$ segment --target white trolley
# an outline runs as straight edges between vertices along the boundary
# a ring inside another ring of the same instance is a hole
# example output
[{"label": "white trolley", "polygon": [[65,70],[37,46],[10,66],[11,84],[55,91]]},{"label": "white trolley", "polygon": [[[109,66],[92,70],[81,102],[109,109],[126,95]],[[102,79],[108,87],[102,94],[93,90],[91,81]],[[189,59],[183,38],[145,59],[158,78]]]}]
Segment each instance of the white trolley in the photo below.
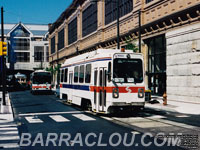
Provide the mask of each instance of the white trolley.
[{"label": "white trolley", "polygon": [[61,74],[60,89],[60,98],[65,99],[69,102],[74,104],[79,105],[85,108],[91,108],[93,112],[104,113],[110,113],[116,110],[120,110],[132,108],[143,108],[145,103],[145,98],[144,69],[143,58],[142,54],[138,53],[134,53],[130,50],[124,50],[124,51],[113,49],[98,49],[98,50],[77,56],[66,60],[64,64],[62,65],[60,70]]},{"label": "white trolley", "polygon": [[37,92],[51,92],[51,73],[47,71],[41,70],[36,70],[38,71],[34,71],[31,75],[30,77],[31,85],[31,93],[34,94]]}]

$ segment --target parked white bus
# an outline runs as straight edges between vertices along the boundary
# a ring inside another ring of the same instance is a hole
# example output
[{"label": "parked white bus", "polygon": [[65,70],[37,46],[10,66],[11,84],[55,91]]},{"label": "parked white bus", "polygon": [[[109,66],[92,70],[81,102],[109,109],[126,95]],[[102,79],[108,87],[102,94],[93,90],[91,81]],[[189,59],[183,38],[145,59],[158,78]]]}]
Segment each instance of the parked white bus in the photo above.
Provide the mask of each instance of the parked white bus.
[{"label": "parked white bus", "polygon": [[34,94],[37,92],[45,91],[46,92],[51,92],[51,76],[50,72],[42,70],[38,70],[32,73],[30,78],[31,84],[31,93]]},{"label": "parked white bus", "polygon": [[138,53],[134,53],[130,50],[126,50],[122,53],[120,50],[112,49],[98,49],[98,50],[77,56],[66,60],[64,64],[61,67],[60,98],[65,99],[69,102],[74,104],[79,105],[85,108],[91,108],[93,112],[104,113],[111,113],[118,109],[122,110],[131,108],[143,108],[145,103],[145,92],[144,75],[143,58],[142,54]]}]

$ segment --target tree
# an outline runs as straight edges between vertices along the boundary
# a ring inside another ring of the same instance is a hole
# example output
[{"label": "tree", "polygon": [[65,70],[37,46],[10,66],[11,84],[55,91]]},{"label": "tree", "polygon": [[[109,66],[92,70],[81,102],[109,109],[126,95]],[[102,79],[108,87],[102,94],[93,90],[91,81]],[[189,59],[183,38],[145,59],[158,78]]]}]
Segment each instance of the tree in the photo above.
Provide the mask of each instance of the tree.
[{"label": "tree", "polygon": [[53,68],[53,66],[52,66],[48,68],[47,66],[45,70],[51,72],[52,75],[55,75],[57,71],[57,73],[58,73],[60,69],[61,65],[59,64]]},{"label": "tree", "polygon": [[133,39],[129,38],[126,38],[126,44],[127,44],[125,48],[131,50],[133,50],[133,52],[138,52],[139,48],[138,50],[138,45],[137,47]]}]

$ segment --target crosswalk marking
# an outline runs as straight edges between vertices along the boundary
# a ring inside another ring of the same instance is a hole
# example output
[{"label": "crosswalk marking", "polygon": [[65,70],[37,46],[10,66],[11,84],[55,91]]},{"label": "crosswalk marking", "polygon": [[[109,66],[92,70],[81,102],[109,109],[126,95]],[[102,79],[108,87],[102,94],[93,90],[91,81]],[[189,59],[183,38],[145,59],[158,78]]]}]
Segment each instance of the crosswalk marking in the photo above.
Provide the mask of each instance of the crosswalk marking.
[{"label": "crosswalk marking", "polygon": [[92,121],[97,120],[93,118],[83,114],[74,114],[71,116],[73,116],[81,120],[86,121]]},{"label": "crosswalk marking", "polygon": [[18,134],[18,131],[7,131],[0,133],[0,135],[11,135]]},{"label": "crosswalk marking", "polygon": [[81,111],[69,111],[65,112],[49,112],[45,113],[47,112],[43,113],[32,113],[20,114],[18,115],[22,117],[23,116],[33,116],[46,115],[52,115],[65,114],[74,114],[81,113]]},{"label": "crosswalk marking", "polygon": [[3,135],[5,136],[0,136],[0,141],[7,140],[19,140],[19,136],[18,135],[16,136],[9,136]]},{"label": "crosswalk marking", "polygon": [[54,121],[59,122],[67,122],[71,121],[67,119],[60,115],[50,115],[49,117],[53,119]]},{"label": "crosswalk marking", "polygon": [[34,116],[32,117],[25,117],[26,120],[30,123],[43,123],[43,121],[38,118],[35,118]]},{"label": "crosswalk marking", "polygon": [[0,128],[0,131],[11,130],[17,130],[17,128],[16,127],[12,127],[8,128],[10,127],[6,127],[4,128]]},{"label": "crosswalk marking", "polygon": [[[69,122],[72,121],[66,118],[61,115],[50,115],[47,117],[49,117],[55,121],[56,122]],[[84,114],[72,114],[72,116],[77,118],[83,121],[92,121],[97,120]],[[44,123],[44,121],[40,120],[42,119],[37,118],[37,115],[36,117],[32,116],[25,117],[25,119],[30,123]]]},{"label": "crosswalk marking", "polygon": [[18,144],[19,143],[3,143],[5,144],[0,144],[0,147],[3,147],[3,149],[10,148],[15,148],[15,150],[16,150],[17,147],[19,149],[20,148]]},{"label": "crosswalk marking", "polygon": [[8,124],[0,124],[0,150],[1,148],[4,149],[9,149],[20,150],[20,147],[18,143],[20,139],[18,134],[18,130],[16,124],[12,123]]},{"label": "crosswalk marking", "polygon": [[17,125],[13,124],[6,124],[4,125],[0,125],[0,128],[7,127],[17,127]]}]

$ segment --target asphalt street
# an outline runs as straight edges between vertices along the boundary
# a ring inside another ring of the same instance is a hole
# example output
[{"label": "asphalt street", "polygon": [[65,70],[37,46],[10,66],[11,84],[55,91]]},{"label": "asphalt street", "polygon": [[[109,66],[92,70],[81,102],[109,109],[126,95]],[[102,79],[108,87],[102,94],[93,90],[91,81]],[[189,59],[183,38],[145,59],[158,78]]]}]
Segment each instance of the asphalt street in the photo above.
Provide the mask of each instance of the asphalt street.
[{"label": "asphalt street", "polygon": [[[163,137],[170,135],[173,137],[182,137],[183,135],[187,135],[186,139],[190,138],[199,140],[200,126],[200,116],[191,116],[183,114],[147,109],[141,112],[125,113],[121,112],[111,116],[101,115],[82,110],[77,106],[64,104],[59,98],[53,95],[33,95],[28,91],[21,92],[15,92],[11,93],[11,98],[15,121],[17,122],[19,133],[21,138],[20,145],[22,150],[51,150],[64,149],[75,150],[79,149],[84,150],[90,149],[99,150],[122,150],[126,149],[137,150],[175,150],[188,149],[192,148],[187,145],[175,146],[166,142]],[[133,134],[135,137],[134,142],[132,142]],[[190,142],[186,141],[186,145]]]}]

